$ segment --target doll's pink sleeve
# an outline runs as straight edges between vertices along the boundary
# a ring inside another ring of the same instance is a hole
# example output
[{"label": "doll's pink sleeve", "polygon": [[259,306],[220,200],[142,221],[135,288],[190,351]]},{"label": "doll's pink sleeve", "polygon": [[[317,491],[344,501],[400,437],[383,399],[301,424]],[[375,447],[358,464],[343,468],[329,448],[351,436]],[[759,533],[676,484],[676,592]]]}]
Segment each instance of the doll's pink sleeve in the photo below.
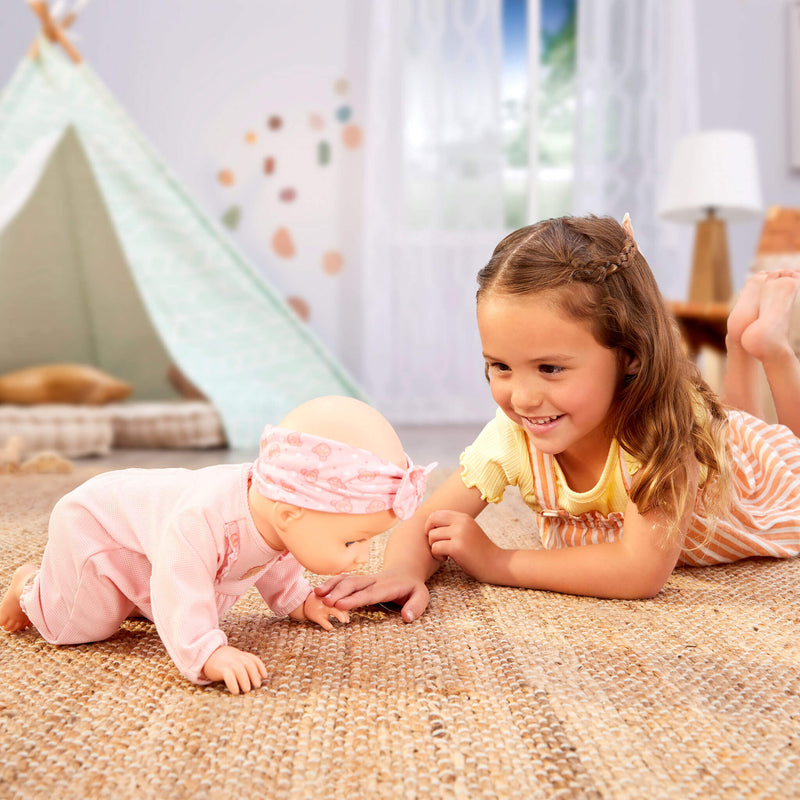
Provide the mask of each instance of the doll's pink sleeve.
[{"label": "doll's pink sleeve", "polygon": [[275,559],[265,573],[255,584],[265,602],[277,616],[285,616],[301,605],[312,590],[310,583],[304,578],[304,568],[294,557],[287,553]]},{"label": "doll's pink sleeve", "polygon": [[227,637],[220,628],[214,583],[217,563],[217,551],[214,536],[202,514],[184,513],[174,524],[168,526],[154,556],[151,581],[151,600],[154,622],[165,647],[182,675],[195,684],[206,684],[210,682],[200,677],[203,666],[210,655],[219,647],[227,644]]}]

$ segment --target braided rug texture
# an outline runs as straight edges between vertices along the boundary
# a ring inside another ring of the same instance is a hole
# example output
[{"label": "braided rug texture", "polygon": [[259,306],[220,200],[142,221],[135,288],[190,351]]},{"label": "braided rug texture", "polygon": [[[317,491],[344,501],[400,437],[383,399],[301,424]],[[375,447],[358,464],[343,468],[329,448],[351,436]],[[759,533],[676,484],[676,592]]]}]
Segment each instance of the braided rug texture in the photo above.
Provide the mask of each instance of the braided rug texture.
[{"label": "braided rug texture", "polygon": [[[448,564],[431,580],[432,605],[421,620],[406,626],[392,608],[365,609],[331,631],[272,617],[252,589],[221,622],[234,645],[257,652],[269,666],[269,676],[260,690],[234,697],[218,687],[195,687],[179,676],[149,621],[130,621],[106,642],[62,648],[49,646],[32,630],[12,635],[0,631],[0,798],[210,798],[259,797],[272,800],[327,797],[370,798],[788,798],[800,796],[800,562],[760,559],[729,566],[677,570],[656,600],[608,601],[481,585]],[[16,565],[40,557],[46,538],[47,515],[57,498],[93,473],[83,467],[70,475],[0,475],[0,587],[4,590]],[[505,502],[484,512],[480,522],[504,546],[539,546],[529,513],[511,490]],[[374,545],[371,571],[379,566],[383,539]]]}]

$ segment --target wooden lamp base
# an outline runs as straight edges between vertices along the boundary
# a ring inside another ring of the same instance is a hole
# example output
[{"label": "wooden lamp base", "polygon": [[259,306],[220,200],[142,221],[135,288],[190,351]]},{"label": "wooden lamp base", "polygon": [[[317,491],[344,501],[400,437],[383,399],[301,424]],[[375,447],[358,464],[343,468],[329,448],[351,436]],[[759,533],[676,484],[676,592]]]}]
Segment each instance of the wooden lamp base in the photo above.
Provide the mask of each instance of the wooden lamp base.
[{"label": "wooden lamp base", "polygon": [[689,296],[689,301],[705,303],[729,302],[732,295],[732,284],[725,222],[710,212],[707,218],[697,224]]}]

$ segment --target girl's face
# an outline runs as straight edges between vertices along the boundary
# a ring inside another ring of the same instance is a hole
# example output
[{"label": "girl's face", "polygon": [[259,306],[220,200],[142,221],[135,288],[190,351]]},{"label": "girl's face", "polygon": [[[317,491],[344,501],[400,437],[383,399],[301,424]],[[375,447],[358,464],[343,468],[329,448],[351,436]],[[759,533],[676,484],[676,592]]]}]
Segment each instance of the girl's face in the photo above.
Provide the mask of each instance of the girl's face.
[{"label": "girl's face", "polygon": [[596,459],[604,463],[611,440],[607,420],[619,381],[619,367],[616,352],[597,343],[588,325],[566,316],[553,302],[551,294],[509,295],[489,294],[480,298],[477,308],[478,325],[493,398],[508,417],[523,427],[534,446],[545,454],[577,456],[588,461]]}]

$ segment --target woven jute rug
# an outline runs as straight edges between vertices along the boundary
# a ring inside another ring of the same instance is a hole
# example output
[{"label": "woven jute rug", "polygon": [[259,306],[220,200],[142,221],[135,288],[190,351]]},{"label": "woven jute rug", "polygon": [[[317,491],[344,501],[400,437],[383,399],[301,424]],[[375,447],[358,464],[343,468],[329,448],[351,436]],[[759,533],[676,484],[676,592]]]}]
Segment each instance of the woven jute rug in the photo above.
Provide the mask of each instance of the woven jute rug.
[{"label": "woven jute rug", "polygon": [[[406,626],[392,608],[367,608],[331,632],[271,616],[253,589],[222,621],[232,644],[259,653],[270,667],[263,688],[235,697],[218,687],[194,687],[178,675],[150,622],[130,621],[105,643],[59,648],[48,645],[33,631],[0,635],[0,796],[4,798],[309,798],[677,798],[790,798],[800,796],[800,561],[753,560],[730,566],[676,571],[659,597],[648,601],[605,601],[477,584],[449,564],[431,580],[432,602],[423,619]],[[0,585],[4,591],[15,565],[41,556],[49,511],[58,497],[91,474],[83,468],[69,475],[0,476]],[[532,518],[512,492],[480,518],[492,537],[505,546],[538,546]],[[374,545],[372,569],[379,567],[383,540]]]}]

